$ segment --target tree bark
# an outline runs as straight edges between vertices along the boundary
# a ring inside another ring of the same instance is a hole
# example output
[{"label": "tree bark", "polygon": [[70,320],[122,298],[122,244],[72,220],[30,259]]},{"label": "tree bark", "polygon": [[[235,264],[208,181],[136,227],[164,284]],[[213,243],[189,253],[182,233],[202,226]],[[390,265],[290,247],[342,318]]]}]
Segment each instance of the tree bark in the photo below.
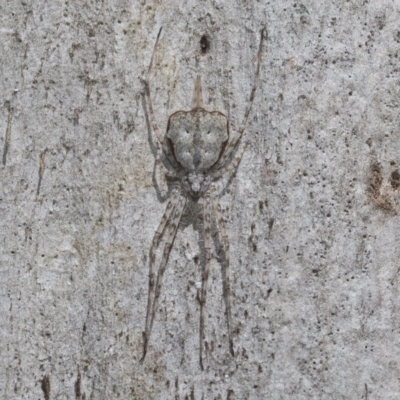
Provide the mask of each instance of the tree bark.
[{"label": "tree bark", "polygon": [[[394,399],[400,398],[399,229],[399,185],[400,3],[395,1],[339,0],[279,1],[124,1],[4,1],[0,1],[0,142],[2,154],[0,198],[1,219],[0,226],[0,398],[9,399]],[[205,109],[226,113],[232,135],[241,124],[253,83],[260,32],[265,27],[269,37],[264,44],[259,84],[242,142],[249,144],[236,173],[219,184],[220,199],[229,237],[234,356],[230,355],[223,284],[225,277],[223,247],[214,222],[211,261],[206,305],[203,371],[199,367],[200,285],[204,263],[201,204],[189,204],[178,230],[167,265],[146,358],[142,361],[149,274],[149,253],[152,239],[166,206],[170,184],[155,163],[157,142],[149,120],[143,82],[160,26],[164,28],[155,55],[150,85],[156,120],[163,134],[170,114],[190,108],[197,73],[202,76]]]}]

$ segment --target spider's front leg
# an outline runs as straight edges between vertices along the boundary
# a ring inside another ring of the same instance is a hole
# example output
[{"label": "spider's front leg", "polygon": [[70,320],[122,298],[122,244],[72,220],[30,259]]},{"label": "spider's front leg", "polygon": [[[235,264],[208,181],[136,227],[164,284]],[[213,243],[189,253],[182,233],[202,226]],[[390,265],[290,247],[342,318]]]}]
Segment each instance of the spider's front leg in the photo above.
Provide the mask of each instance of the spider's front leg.
[{"label": "spider's front leg", "polygon": [[267,33],[265,27],[261,32],[259,47],[257,55],[257,65],[255,73],[253,85],[243,119],[237,131],[232,138],[226,147],[223,154],[216,165],[214,169],[217,170],[226,167],[226,164],[235,148],[242,136],[246,126],[247,120],[249,116],[251,110],[255,95],[259,78],[260,69],[261,63],[262,50],[263,40],[267,38]]},{"label": "spider's front leg", "polygon": [[150,63],[146,74],[145,85],[145,91],[148,108],[149,109],[150,121],[157,138],[162,147],[164,147],[164,140],[162,135],[155,120],[153,108],[150,91],[150,75],[154,58],[156,47],[157,49],[158,42],[161,34],[162,28],[160,28],[156,40],[153,50]]},{"label": "spider's front leg", "polygon": [[167,159],[169,164],[175,169],[179,169],[179,167],[170,153],[170,150],[165,142],[164,137],[159,128],[156,122],[150,90],[150,79],[153,62],[155,53],[159,40],[161,34],[162,28],[160,28],[157,37],[153,50],[150,63],[146,75],[145,82],[145,93],[149,114],[150,122],[157,139],[157,147],[158,149],[156,158],[162,162],[161,159],[159,146],[161,146],[162,151]]},{"label": "spider's front leg", "polygon": [[[146,354],[154,319],[161,287],[162,279],[168,259],[172,244],[173,243],[186,202],[186,197],[182,196],[181,193],[180,187],[176,187],[168,204],[159,226],[154,236],[150,252],[150,265],[149,284],[148,299],[143,354],[141,362],[145,359]],[[156,277],[155,265],[156,251],[158,247],[159,241],[165,230],[168,224],[168,231],[160,267]]]},{"label": "spider's front leg", "polygon": [[242,147],[242,148],[238,150],[231,162],[221,169],[216,171],[217,172],[212,173],[212,179],[214,180],[218,179],[227,174],[233,170],[235,170],[239,164],[245,151],[247,147],[247,143],[245,143]]}]

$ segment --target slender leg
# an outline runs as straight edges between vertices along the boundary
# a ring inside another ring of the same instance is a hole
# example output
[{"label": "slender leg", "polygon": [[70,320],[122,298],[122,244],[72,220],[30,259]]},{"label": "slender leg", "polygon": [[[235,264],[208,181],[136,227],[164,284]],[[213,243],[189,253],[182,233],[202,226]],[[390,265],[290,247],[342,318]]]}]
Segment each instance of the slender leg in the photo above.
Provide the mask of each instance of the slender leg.
[{"label": "slender leg", "polygon": [[161,169],[165,176],[170,177],[175,177],[177,176],[176,173],[169,170],[168,169],[164,164],[162,161],[160,152],[158,150],[156,157],[156,165]]},{"label": "slender leg", "polygon": [[217,169],[223,167],[237,143],[240,139],[244,131],[247,121],[249,114],[251,110],[258,82],[261,62],[262,48],[263,39],[267,36],[265,28],[261,32],[261,36],[260,40],[259,49],[257,55],[257,64],[253,86],[251,92],[250,97],[244,116],[243,120],[239,128],[226,148],[223,155],[217,165]]},{"label": "slender leg", "polygon": [[231,305],[230,282],[230,264],[229,245],[229,241],[222,214],[220,205],[215,194],[214,195],[215,189],[214,186],[211,190],[214,211],[216,215],[218,227],[222,240],[224,248],[225,258],[225,286],[226,304],[227,320],[228,328],[229,346],[230,352],[232,356],[234,355],[232,333],[232,326]]},{"label": "slender leg", "polygon": [[150,266],[149,283],[148,298],[145,333],[143,355],[141,361],[143,361],[145,357],[147,351],[147,347],[150,335],[152,321],[154,317],[152,315],[153,305],[154,301],[153,298],[155,290],[155,282],[156,284],[155,275],[156,275],[155,266],[156,251],[158,247],[160,237],[161,237],[165,230],[167,224],[170,219],[173,212],[177,207],[179,203],[180,190],[177,186],[173,191],[172,196],[170,200],[167,205],[166,210],[163,216],[154,236],[150,252]]},{"label": "slender leg", "polygon": [[212,173],[212,178],[214,179],[212,180],[221,178],[224,175],[237,168],[247,147],[247,143],[245,143],[242,147],[237,153],[231,163],[219,170],[218,170],[214,173]]},{"label": "slender leg", "polygon": [[154,131],[160,144],[163,146],[164,144],[163,136],[161,134],[157,124],[155,120],[150,91],[149,83],[150,79],[149,79],[155,52],[161,34],[162,28],[160,28],[157,37],[153,50],[152,56],[151,59],[146,76],[145,86],[145,90],[147,102],[149,110],[150,121],[152,125]]},{"label": "slender leg", "polygon": [[155,51],[161,34],[162,28],[160,28],[157,37],[154,47],[150,63],[146,74],[145,87],[145,91],[146,99],[149,111],[149,116],[150,120],[153,130],[162,149],[167,158],[171,165],[175,168],[179,167],[172,157],[171,157],[169,149],[164,140],[163,136],[160,131],[156,122],[151,98],[149,82],[150,82],[150,75],[152,67]]},{"label": "slender leg", "polygon": [[180,196],[179,202],[171,216],[171,223],[169,227],[169,230],[164,249],[161,263],[157,278],[154,301],[152,307],[153,307],[150,324],[150,329],[149,334],[150,334],[153,324],[161,287],[163,275],[164,274],[170,252],[172,245],[176,235],[181,217],[186,204],[186,197]]},{"label": "slender leg", "polygon": [[203,351],[204,329],[204,322],[205,306],[207,291],[207,285],[209,272],[209,268],[211,257],[211,205],[210,196],[208,192],[204,198],[203,212],[204,214],[204,237],[205,259],[205,265],[203,274],[202,287],[202,293],[200,307],[201,305],[200,318],[200,365],[202,370],[204,369],[202,359]]}]

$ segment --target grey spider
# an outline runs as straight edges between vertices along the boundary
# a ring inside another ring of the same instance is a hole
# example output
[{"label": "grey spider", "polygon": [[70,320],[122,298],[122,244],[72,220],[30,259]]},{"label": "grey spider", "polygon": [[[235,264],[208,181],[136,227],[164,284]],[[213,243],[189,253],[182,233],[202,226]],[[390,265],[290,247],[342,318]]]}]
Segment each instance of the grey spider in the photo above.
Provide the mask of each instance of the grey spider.
[{"label": "grey spider", "polygon": [[[161,33],[161,27],[155,43],[145,82],[145,92],[151,125],[164,155],[163,162],[159,151],[157,154],[157,163],[163,167],[167,175],[177,180],[164,214],[154,236],[150,252],[150,262],[149,285],[146,324],[144,335],[143,361],[146,355],[164,274],[170,252],[188,197],[196,201],[203,198],[205,263],[202,278],[202,288],[200,302],[200,366],[203,371],[204,316],[211,251],[211,213],[214,211],[225,254],[225,287],[227,320],[230,354],[234,355],[232,335],[232,325],[230,291],[230,275],[229,242],[220,206],[215,193],[216,189],[213,183],[238,166],[246,148],[246,144],[232,156],[240,141],[253,103],[259,76],[263,41],[266,36],[265,28],[262,30],[257,57],[257,65],[252,89],[243,120],[237,131],[230,140],[229,123],[227,117],[219,111],[207,111],[203,105],[201,79],[198,74],[196,81],[192,109],[188,111],[178,111],[170,115],[165,136],[162,135],[156,123],[150,93],[149,80],[155,52]],[[156,252],[160,239],[165,234],[165,244],[161,262],[157,275],[155,267]],[[168,164],[168,168],[163,163]]]}]

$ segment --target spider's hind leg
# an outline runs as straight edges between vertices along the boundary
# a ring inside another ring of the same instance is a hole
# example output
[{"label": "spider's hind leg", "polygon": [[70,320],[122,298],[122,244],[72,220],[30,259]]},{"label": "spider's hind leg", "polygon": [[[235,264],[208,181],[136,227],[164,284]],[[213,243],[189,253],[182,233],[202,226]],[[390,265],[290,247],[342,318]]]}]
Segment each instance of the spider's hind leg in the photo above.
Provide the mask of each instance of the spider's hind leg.
[{"label": "spider's hind leg", "polygon": [[209,268],[211,257],[211,205],[210,194],[206,193],[204,197],[203,214],[204,212],[204,238],[205,260],[205,264],[203,273],[202,286],[202,292],[200,306],[200,366],[203,371],[203,351],[204,329],[204,322],[205,306],[207,291],[207,284],[209,272]]},{"label": "spider's hind leg", "polygon": [[178,229],[180,220],[184,209],[186,204],[186,197],[181,195],[177,204],[174,211],[171,216],[171,223],[169,227],[169,231],[164,248],[162,259],[158,274],[155,288],[155,292],[154,301],[152,307],[153,307],[151,315],[150,331],[153,325],[153,324],[161,287],[163,275],[164,274],[170,252],[173,243]]},{"label": "spider's hind leg", "polygon": [[[158,227],[154,236],[150,252],[150,264],[149,285],[146,324],[144,339],[143,355],[141,361],[143,361],[146,355],[154,318],[157,302],[159,296],[162,278],[168,258],[171,246],[176,234],[180,219],[186,200],[186,199],[180,196],[181,192],[178,186],[174,190],[171,198],[167,205],[166,210]],[[156,278],[155,264],[156,252],[160,238],[163,234],[166,228],[167,224],[169,224],[169,230],[163,254],[161,265]]]},{"label": "spider's hind leg", "polygon": [[230,264],[229,245],[229,241],[222,214],[220,205],[215,194],[215,187],[212,187],[211,192],[213,207],[216,216],[219,232],[223,243],[225,256],[225,288],[226,303],[227,323],[228,327],[229,347],[230,352],[232,356],[234,355],[232,333],[232,326],[231,305],[230,282]]}]

